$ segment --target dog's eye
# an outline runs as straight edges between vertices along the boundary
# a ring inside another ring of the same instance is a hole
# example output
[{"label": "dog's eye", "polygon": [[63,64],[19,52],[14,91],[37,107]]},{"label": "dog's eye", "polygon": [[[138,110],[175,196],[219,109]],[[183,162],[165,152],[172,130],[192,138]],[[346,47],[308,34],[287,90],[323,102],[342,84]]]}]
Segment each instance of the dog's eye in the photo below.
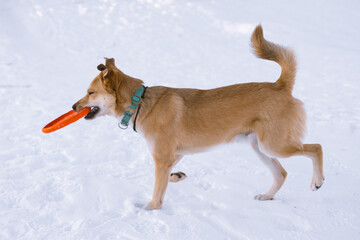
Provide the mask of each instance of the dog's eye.
[{"label": "dog's eye", "polygon": [[91,95],[95,93],[94,92],[90,92],[87,94]]}]

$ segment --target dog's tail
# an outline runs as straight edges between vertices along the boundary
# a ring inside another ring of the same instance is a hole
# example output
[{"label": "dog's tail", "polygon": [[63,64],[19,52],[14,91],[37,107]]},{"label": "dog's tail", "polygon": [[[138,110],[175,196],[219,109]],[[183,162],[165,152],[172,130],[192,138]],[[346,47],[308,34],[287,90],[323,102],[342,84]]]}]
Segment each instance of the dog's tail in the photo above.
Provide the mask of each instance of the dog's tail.
[{"label": "dog's tail", "polygon": [[276,62],[280,65],[282,69],[281,74],[279,78],[276,83],[279,87],[286,90],[290,92],[292,91],[295,80],[296,70],[296,59],[293,51],[289,49],[273,43],[268,41],[264,39],[262,26],[258,25],[254,31],[251,38],[251,45],[253,49],[256,56],[263,59],[271,60]]}]

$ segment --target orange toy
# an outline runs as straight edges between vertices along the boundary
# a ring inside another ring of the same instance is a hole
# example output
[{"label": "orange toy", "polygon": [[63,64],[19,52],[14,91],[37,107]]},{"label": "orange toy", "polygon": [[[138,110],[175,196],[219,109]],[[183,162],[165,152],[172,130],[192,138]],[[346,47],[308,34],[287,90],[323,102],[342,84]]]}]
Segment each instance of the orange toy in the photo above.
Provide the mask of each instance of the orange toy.
[{"label": "orange toy", "polygon": [[42,130],[43,133],[49,133],[55,131],[64,127],[76,121],[85,116],[90,112],[90,108],[84,108],[83,110],[78,113],[73,110],[70,111],[57,118],[45,126]]}]

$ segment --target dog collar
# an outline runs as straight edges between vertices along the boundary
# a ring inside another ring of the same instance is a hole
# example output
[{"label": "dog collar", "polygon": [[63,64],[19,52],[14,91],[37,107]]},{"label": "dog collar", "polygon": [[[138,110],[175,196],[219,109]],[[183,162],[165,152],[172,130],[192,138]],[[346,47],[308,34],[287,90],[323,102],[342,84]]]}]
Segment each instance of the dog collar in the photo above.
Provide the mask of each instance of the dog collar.
[{"label": "dog collar", "polygon": [[[139,89],[138,88],[132,97],[131,101],[132,103],[127,108],[121,122],[118,124],[119,128],[123,129],[127,129],[131,118],[135,112],[136,108],[138,107],[135,118],[134,123],[134,130],[136,133],[136,127],[135,127],[137,115],[138,115],[140,107],[141,106],[140,101],[143,97],[147,87],[146,87],[142,85]],[[138,106],[139,104],[139,108]]]}]

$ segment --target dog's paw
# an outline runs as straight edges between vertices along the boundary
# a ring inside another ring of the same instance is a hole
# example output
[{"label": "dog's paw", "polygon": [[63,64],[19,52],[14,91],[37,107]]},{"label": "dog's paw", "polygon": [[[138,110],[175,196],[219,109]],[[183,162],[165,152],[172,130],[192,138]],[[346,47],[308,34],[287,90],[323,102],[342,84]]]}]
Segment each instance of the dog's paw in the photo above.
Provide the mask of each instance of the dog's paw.
[{"label": "dog's paw", "polygon": [[254,199],[257,200],[263,201],[268,200],[273,200],[273,197],[271,196],[269,196],[265,194],[259,194],[255,196]]},{"label": "dog's paw", "polygon": [[172,182],[178,182],[183,180],[187,177],[185,173],[181,172],[175,172],[177,173],[172,173],[171,172],[169,181]]},{"label": "dog's paw", "polygon": [[311,183],[311,187],[310,185],[312,191],[316,191],[321,188],[321,187],[323,184],[325,180],[325,178],[323,177],[321,177],[317,179],[315,178],[314,177]]},{"label": "dog's paw", "polygon": [[162,205],[161,203],[156,203],[152,201],[151,202],[150,201],[145,209],[148,210],[152,210],[159,209],[163,206]]}]

